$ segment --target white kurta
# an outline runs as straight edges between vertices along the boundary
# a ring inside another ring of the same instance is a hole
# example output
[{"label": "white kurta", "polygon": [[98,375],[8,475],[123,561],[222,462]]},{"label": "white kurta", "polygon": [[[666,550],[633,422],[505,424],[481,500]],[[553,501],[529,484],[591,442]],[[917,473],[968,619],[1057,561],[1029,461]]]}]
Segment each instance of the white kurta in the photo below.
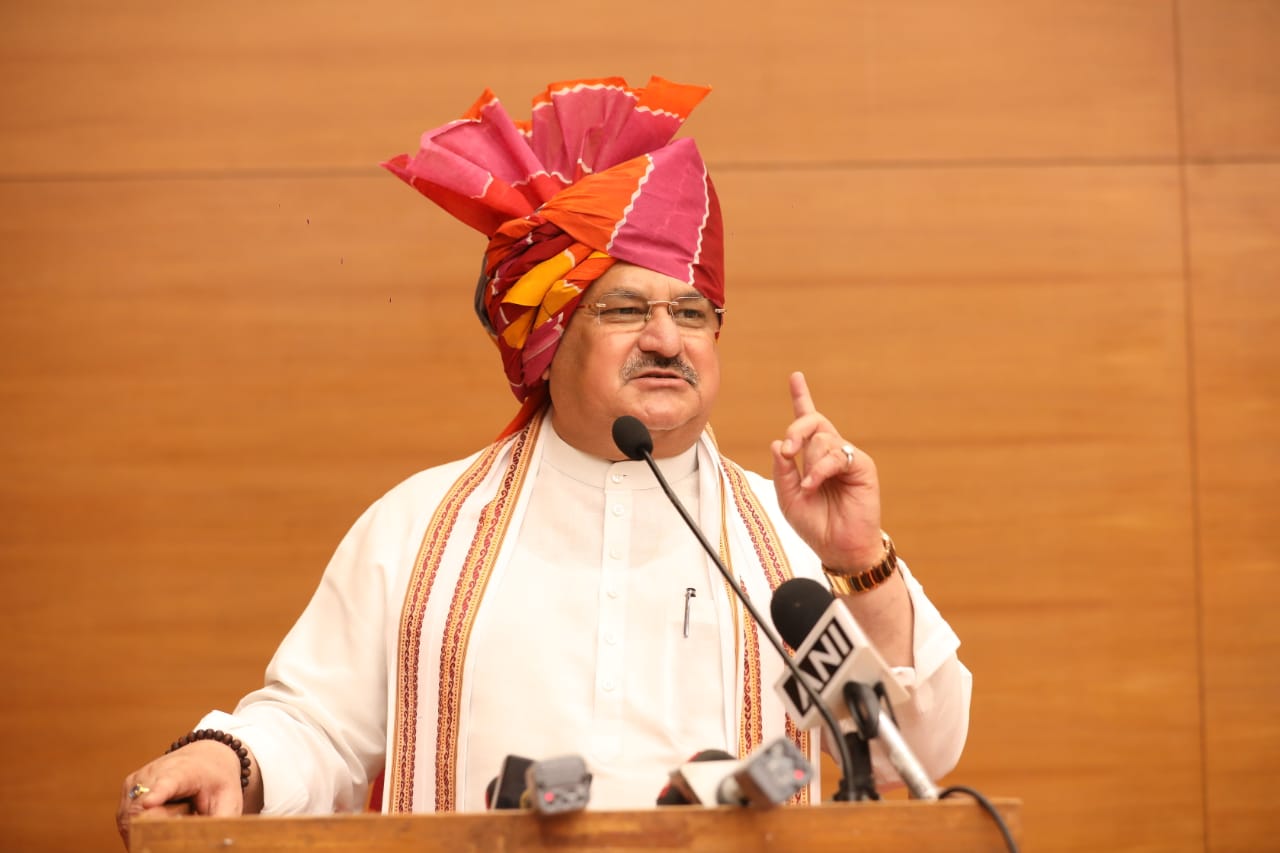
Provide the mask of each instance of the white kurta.
[{"label": "white kurta", "polygon": [[[643,462],[611,463],[582,454],[557,438],[547,421],[526,515],[515,537],[515,559],[485,592],[468,651],[469,689],[459,732],[458,808],[482,810],[484,789],[508,753],[537,759],[578,753],[593,772],[591,808],[637,808],[652,805],[670,769],[699,749],[735,749],[732,671],[733,628],[713,601],[724,586]],[[392,490],[359,518],[332,559],[314,598],[272,659],[263,688],[243,698],[233,715],[212,712],[198,726],[233,732],[252,748],[262,772],[266,815],[361,809],[370,779],[383,768],[395,706],[397,632],[409,574],[439,490],[463,470],[461,461],[421,473]],[[895,671],[911,689],[911,703],[896,709],[901,729],[926,767],[937,777],[957,761],[967,730],[970,676],[954,655],[959,641],[903,565],[915,612],[915,667]],[[767,481],[751,474],[751,485],[787,542],[794,574],[821,577],[816,560],[784,524]],[[697,457],[697,448],[660,464],[694,517],[701,517]],[[877,761],[877,775],[890,779],[892,771]]]},{"label": "white kurta", "polygon": [[[672,767],[700,748],[733,749],[726,726],[720,632],[711,592],[719,577],[711,578],[703,552],[643,462],[605,462],[569,447],[548,429],[542,460],[516,544],[517,557],[498,583],[489,585],[470,649],[474,677],[461,785],[464,810],[483,810],[483,790],[508,753],[534,758],[580,754],[592,770],[591,804],[597,808],[633,808],[638,790],[657,795]],[[695,449],[662,464],[664,474],[695,517],[698,511]],[[684,635],[684,609],[689,588],[689,633]]]}]

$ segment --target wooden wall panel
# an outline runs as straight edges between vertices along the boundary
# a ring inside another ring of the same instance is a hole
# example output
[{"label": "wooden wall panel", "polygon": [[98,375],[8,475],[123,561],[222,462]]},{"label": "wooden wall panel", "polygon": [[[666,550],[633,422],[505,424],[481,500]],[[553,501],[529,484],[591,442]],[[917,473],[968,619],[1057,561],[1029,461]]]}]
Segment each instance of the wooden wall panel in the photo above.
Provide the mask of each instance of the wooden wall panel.
[{"label": "wooden wall panel", "polygon": [[1274,602],[1280,595],[1280,345],[1280,164],[1197,167],[1189,171],[1190,234],[1193,292],[1197,450],[1199,462],[1201,585],[1203,603],[1206,790],[1209,806],[1209,840],[1214,851],[1256,851],[1261,839],[1275,839],[1280,823],[1270,792],[1280,772],[1280,635],[1274,615]]},{"label": "wooden wall panel", "polygon": [[[796,367],[807,370],[819,406],[876,458],[884,481],[886,527],[963,639],[962,657],[975,670],[976,688],[969,748],[950,781],[996,790],[1013,787],[1025,798],[1025,823],[1037,849],[1198,850],[1202,839],[1193,549],[1185,368],[1185,314],[1176,168],[947,169],[734,175],[721,182],[734,235],[729,310],[722,344],[727,367],[725,400],[717,419],[723,446],[754,465],[767,465],[755,433],[778,433],[786,422],[785,374]],[[779,220],[775,205],[784,197],[795,207]]]},{"label": "wooden wall panel", "polygon": [[586,0],[561,2],[554,15],[529,15],[526,6],[505,0],[476,13],[464,5],[426,6],[405,0],[368,3],[357,13],[342,2],[263,4],[241,0],[213,5],[142,2],[91,5],[55,0],[0,10],[0,174],[239,169],[363,167],[413,146],[421,131],[458,115],[489,85],[516,111],[548,80],[615,73],[640,83],[651,74],[715,86],[714,100],[698,112],[692,128],[714,161],[748,163],[945,159],[1173,157],[1177,150],[1170,4],[1141,0],[1063,4],[1047,0],[934,0],[905,4],[889,0],[841,0],[800,9],[759,1],[730,14],[716,5],[663,0],[645,5],[642,24]]},{"label": "wooden wall panel", "polygon": [[[976,680],[971,744],[951,780],[1026,799],[1027,843],[1046,850],[1257,850],[1275,834],[1265,798],[1276,757],[1276,635],[1262,610],[1275,570],[1274,372],[1277,82],[1270,64],[1275,3],[855,0],[798,8],[759,1],[736,10],[661,0],[644,10],[661,32],[576,0],[552,16],[399,2],[188,5],[50,2],[0,5],[0,592],[12,642],[2,651],[0,849],[114,849],[110,815],[119,779],[210,707],[226,707],[253,684],[345,528],[368,502],[409,472],[468,451],[502,425],[515,407],[468,305],[481,241],[375,167],[492,86],[517,113],[548,79],[617,72],[638,83],[654,72],[716,88],[689,125],[716,171],[729,221],[730,317],[722,346],[728,372],[716,423],[729,454],[758,469],[787,418],[786,371],[806,369],[821,405],[878,459],[885,482],[886,524],[959,633]],[[1247,169],[1179,168],[1179,151],[1196,160],[1261,160]]]},{"label": "wooden wall panel", "polygon": [[1183,108],[1187,155],[1197,159],[1277,158],[1280,154],[1280,42],[1280,4],[1272,0],[1178,0],[1184,100]]},{"label": "wooden wall panel", "polygon": [[227,708],[258,683],[269,655],[310,596],[326,560],[348,525],[378,494],[417,469],[464,454],[500,429],[516,407],[501,378],[496,352],[469,314],[477,248],[452,228],[432,237],[425,204],[388,175],[368,179],[36,182],[0,184],[0,227],[6,258],[0,301],[0,471],[0,588],[11,638],[0,653],[0,669],[12,687],[0,701],[0,740],[10,771],[0,783],[0,849],[113,849],[110,809],[122,774],[161,749],[212,707]]}]

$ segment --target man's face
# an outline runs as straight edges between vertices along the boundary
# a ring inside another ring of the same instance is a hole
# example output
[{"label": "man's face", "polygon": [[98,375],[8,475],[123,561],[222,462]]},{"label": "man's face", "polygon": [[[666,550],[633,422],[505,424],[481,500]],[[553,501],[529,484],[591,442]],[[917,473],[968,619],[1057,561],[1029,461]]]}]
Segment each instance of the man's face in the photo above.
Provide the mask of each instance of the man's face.
[{"label": "man's face", "polygon": [[[664,305],[657,305],[643,328],[627,329],[599,322],[589,306],[575,313],[565,332],[548,373],[554,429],[571,445],[596,456],[618,459],[622,457],[612,440],[612,424],[617,417],[629,413],[643,422],[653,434],[655,457],[676,455],[694,444],[707,422],[720,385],[719,358],[715,337],[716,319],[704,331],[680,327]],[[580,304],[590,306],[612,294],[628,294],[646,300],[673,300],[682,296],[698,296],[697,291],[677,279],[619,261],[589,287]]]}]

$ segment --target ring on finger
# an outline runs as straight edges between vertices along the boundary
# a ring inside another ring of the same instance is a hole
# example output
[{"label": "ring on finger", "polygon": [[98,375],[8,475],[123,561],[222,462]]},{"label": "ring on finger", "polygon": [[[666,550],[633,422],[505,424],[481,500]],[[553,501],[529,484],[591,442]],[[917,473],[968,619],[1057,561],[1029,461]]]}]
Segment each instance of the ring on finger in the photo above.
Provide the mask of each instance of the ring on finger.
[{"label": "ring on finger", "polygon": [[137,782],[129,791],[128,794],[129,799],[132,800],[137,799],[138,797],[150,792],[150,788]]},{"label": "ring on finger", "polygon": [[846,470],[852,467],[854,463],[854,457],[855,449],[853,445],[849,443],[845,443],[840,449],[844,455],[845,459],[845,466]]}]

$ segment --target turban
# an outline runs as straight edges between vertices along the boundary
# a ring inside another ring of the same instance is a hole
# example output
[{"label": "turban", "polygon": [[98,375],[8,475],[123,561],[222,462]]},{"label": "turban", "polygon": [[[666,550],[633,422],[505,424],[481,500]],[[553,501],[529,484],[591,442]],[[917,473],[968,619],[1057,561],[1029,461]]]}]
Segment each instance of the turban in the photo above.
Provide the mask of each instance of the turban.
[{"label": "turban", "polygon": [[489,240],[475,297],[475,310],[498,348],[513,392],[523,406],[503,435],[522,427],[547,401],[545,373],[584,290],[616,261],[632,263],[687,283],[719,307],[724,306],[722,221],[715,190],[693,140],[671,138],[710,89],[673,83],[654,76],[644,88],[631,88],[620,77],[554,83],[534,99],[529,121],[514,121],[488,89],[461,118],[424,133],[417,154],[396,156],[382,165],[461,221],[483,233]]}]

